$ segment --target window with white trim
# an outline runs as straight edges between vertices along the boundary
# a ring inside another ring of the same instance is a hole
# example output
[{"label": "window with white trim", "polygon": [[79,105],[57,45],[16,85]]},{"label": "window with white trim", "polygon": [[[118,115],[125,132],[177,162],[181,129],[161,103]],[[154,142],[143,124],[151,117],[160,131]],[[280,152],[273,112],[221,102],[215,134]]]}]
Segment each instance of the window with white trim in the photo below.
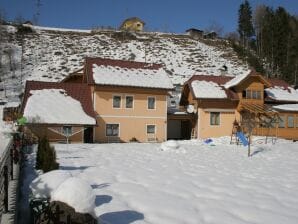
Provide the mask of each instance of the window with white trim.
[{"label": "window with white trim", "polygon": [[129,108],[133,108],[134,99],[133,96],[127,96],[125,97],[126,101],[125,99],[126,104],[125,102],[126,108],[131,109]]},{"label": "window with white trim", "polygon": [[220,112],[210,112],[210,125],[217,126],[221,125],[220,124]]},{"label": "window with white trim", "polygon": [[147,125],[147,134],[155,134],[156,130],[156,125]]},{"label": "window with white trim", "polygon": [[109,137],[113,136],[114,137],[118,137],[119,135],[119,124],[106,124],[106,136]]},{"label": "window with white trim", "polygon": [[117,95],[114,95],[113,98],[113,108],[121,108],[121,96]]},{"label": "window with white trim", "polygon": [[156,102],[155,97],[148,97],[148,101],[147,108],[150,109],[155,109],[156,104],[155,106],[156,103],[155,100]]}]

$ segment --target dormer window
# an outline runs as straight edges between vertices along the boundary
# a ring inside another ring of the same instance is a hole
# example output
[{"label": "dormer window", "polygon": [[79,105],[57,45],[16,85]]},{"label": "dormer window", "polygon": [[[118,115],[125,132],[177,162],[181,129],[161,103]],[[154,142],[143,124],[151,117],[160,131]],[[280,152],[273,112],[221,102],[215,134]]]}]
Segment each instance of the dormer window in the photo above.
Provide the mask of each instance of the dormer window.
[{"label": "dormer window", "polygon": [[246,99],[262,99],[262,95],[260,90],[254,90],[246,89],[248,90],[244,90],[242,93],[242,97]]}]

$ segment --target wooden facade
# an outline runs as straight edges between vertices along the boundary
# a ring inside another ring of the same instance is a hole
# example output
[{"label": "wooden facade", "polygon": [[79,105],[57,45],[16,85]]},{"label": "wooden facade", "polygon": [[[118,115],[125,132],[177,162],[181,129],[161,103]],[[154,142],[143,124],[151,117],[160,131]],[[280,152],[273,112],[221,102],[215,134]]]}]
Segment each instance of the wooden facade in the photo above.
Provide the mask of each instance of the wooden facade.
[{"label": "wooden facade", "polygon": [[[192,90],[191,83],[197,77],[192,77],[184,86],[181,98],[181,105],[186,107],[188,105],[194,105],[195,108],[196,118],[195,124],[192,128],[196,133],[195,137],[200,138],[227,136],[231,135],[233,127],[233,122],[236,121],[245,129],[245,125],[247,115],[253,117],[254,128],[253,133],[256,135],[261,135],[278,137],[295,140],[298,140],[298,111],[283,111],[272,108],[273,105],[266,102],[265,89],[271,87],[270,81],[266,79],[258,73],[253,72],[235,85],[226,90],[223,84],[218,77],[218,84],[227,91],[232,91],[238,97],[227,97],[226,99],[196,98]],[[197,79],[205,79],[210,81],[208,76],[202,78],[198,77]],[[215,123],[212,119],[216,119]]]}]

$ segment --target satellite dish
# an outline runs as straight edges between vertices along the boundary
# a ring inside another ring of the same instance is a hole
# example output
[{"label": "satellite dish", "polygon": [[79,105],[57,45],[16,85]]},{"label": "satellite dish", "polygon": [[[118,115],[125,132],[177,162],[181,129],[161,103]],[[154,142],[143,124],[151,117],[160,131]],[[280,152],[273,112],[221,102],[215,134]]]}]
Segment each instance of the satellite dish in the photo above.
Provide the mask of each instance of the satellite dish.
[{"label": "satellite dish", "polygon": [[194,113],[194,105],[188,105],[187,108],[187,112],[190,113]]}]

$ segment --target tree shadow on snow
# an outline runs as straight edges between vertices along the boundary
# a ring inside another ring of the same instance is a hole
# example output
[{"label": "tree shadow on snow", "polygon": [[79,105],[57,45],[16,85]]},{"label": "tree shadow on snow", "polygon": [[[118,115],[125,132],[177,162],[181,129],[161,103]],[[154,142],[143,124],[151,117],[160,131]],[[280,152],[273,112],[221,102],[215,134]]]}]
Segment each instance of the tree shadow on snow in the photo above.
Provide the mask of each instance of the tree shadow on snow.
[{"label": "tree shadow on snow", "polygon": [[94,184],[90,186],[94,189],[101,189],[107,187],[111,186],[110,185],[110,183],[105,183],[101,184]]},{"label": "tree shadow on snow", "polygon": [[264,148],[261,148],[259,147],[250,155],[253,156],[264,151]]},{"label": "tree shadow on snow", "polygon": [[123,210],[125,211],[112,212],[106,213],[101,215],[100,217],[103,221],[107,221],[108,223],[117,224],[129,224],[135,221],[144,219],[144,214],[135,211],[129,210]]},{"label": "tree shadow on snow", "polygon": [[108,203],[112,200],[112,196],[108,195],[96,195],[95,204],[97,206],[102,206],[100,205]]}]

